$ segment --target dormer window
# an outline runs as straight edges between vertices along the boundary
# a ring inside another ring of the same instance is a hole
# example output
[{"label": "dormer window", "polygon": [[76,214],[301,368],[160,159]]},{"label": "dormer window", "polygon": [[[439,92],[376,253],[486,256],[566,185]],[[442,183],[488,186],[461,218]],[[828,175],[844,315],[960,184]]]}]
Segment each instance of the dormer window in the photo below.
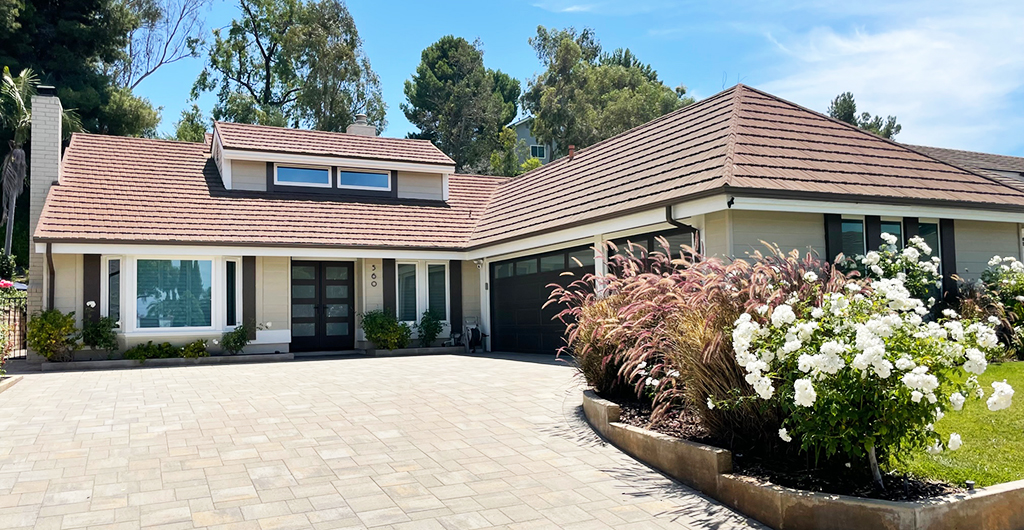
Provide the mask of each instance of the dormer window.
[{"label": "dormer window", "polygon": [[359,189],[381,191],[389,191],[391,188],[391,180],[388,172],[374,172],[339,169],[338,178],[338,188]]},{"label": "dormer window", "polygon": [[320,187],[328,188],[332,187],[331,170],[326,167],[302,166],[291,166],[277,165],[275,168],[275,174],[274,181],[275,185],[297,186]]}]

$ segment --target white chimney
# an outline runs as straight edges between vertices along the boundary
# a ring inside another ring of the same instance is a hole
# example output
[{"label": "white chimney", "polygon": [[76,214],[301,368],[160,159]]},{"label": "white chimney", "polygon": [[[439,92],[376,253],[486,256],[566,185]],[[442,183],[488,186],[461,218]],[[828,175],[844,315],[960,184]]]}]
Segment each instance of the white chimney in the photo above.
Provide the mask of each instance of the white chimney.
[{"label": "white chimney", "polygon": [[346,130],[347,133],[352,134],[373,137],[377,135],[376,127],[367,123],[367,114],[360,113],[356,115],[356,119],[354,123],[349,125]]},{"label": "white chimney", "polygon": [[28,204],[18,204],[30,209],[29,246],[29,283],[27,305],[27,315],[31,315],[46,308],[48,281],[45,252],[36,252],[34,235],[50,186],[59,181],[61,172],[62,126],[62,106],[54,88],[49,86],[39,86],[37,90],[38,94],[31,99],[32,114],[30,143],[31,147],[29,165],[30,189]]}]

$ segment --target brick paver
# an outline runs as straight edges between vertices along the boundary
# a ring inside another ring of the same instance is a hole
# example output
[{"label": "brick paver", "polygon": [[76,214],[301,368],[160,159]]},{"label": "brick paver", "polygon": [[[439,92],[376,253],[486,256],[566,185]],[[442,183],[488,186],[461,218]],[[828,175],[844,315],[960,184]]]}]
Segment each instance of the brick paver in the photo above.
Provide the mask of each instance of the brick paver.
[{"label": "brick paver", "polygon": [[529,528],[629,529],[652,528],[749,528],[757,525],[647,468],[600,441],[581,419],[579,384],[572,369],[541,357],[492,355],[391,358],[355,358],[254,365],[199,366],[95,372],[32,374],[0,396],[0,528],[70,529],[75,528],[249,529],[360,528],[430,529]]}]

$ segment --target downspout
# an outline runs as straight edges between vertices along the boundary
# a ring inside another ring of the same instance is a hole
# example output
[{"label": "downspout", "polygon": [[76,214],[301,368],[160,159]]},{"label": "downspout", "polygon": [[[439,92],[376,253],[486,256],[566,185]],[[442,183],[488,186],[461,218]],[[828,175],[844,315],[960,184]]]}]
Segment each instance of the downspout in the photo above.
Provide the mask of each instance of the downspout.
[{"label": "downspout", "polygon": [[55,305],[55,291],[54,287],[55,281],[55,270],[52,255],[52,243],[48,242],[46,245],[46,257],[48,268],[48,286],[46,310],[52,310]]},{"label": "downspout", "polygon": [[673,217],[672,206],[668,205],[665,209],[666,222],[677,228],[683,229],[690,232],[693,236],[694,244],[694,248],[697,252],[699,254],[703,255],[702,243],[700,237],[700,230],[695,227],[688,225],[677,220]]}]

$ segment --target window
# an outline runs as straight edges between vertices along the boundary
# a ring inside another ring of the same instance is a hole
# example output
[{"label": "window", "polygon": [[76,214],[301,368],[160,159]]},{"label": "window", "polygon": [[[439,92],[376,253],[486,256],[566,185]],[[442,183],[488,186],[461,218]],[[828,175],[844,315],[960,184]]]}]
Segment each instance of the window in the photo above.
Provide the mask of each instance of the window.
[{"label": "window", "polygon": [[211,316],[212,260],[168,260],[140,259],[137,263],[136,323],[138,328],[210,327],[212,323]]},{"label": "window", "polygon": [[941,256],[939,233],[939,227],[938,223],[926,222],[921,222],[919,225],[919,235],[932,250],[931,256]]},{"label": "window", "polygon": [[305,167],[283,166],[276,166],[275,179],[275,184],[284,185],[300,186],[323,187],[332,187],[330,169],[322,167]]},{"label": "window", "polygon": [[397,294],[398,298],[397,309],[397,317],[399,321],[410,322],[418,321],[417,302],[416,264],[397,264]]},{"label": "window", "polygon": [[897,240],[896,245],[898,249],[903,247],[902,221],[891,221],[881,220],[881,233],[887,233],[895,236]]},{"label": "window", "polygon": [[447,266],[443,264],[427,264],[427,288],[428,310],[442,320],[448,320],[447,301]]},{"label": "window", "polygon": [[390,190],[390,175],[387,173],[365,172],[345,170],[340,170],[338,188],[354,188],[363,189],[386,190]]},{"label": "window", "polygon": [[852,259],[859,255],[865,255],[865,249],[864,224],[863,220],[849,219],[843,219],[841,224],[842,242],[841,250],[845,258]]},{"label": "window", "polygon": [[494,275],[496,279],[511,277],[513,274],[513,264],[510,262],[504,262],[506,263],[495,264],[494,269]]},{"label": "window", "polygon": [[519,276],[524,275],[533,274],[537,272],[537,258],[530,258],[515,262],[515,275]]},{"label": "window", "polygon": [[120,327],[121,311],[121,260],[117,258],[107,259],[106,300],[106,315],[118,323],[118,327]]},{"label": "window", "polygon": [[565,267],[565,253],[561,253],[556,255],[542,256],[540,259],[540,272],[562,271]]},{"label": "window", "polygon": [[593,269],[595,262],[594,249],[586,249],[568,252],[568,260],[569,268],[576,268],[585,267]]},{"label": "window", "polygon": [[531,157],[542,159],[546,158],[546,151],[545,146],[541,145],[531,145]]},{"label": "window", "polygon": [[235,326],[239,324],[238,313],[238,299],[239,291],[238,286],[239,280],[237,272],[237,261],[231,260],[225,261],[225,280],[226,326]]}]

